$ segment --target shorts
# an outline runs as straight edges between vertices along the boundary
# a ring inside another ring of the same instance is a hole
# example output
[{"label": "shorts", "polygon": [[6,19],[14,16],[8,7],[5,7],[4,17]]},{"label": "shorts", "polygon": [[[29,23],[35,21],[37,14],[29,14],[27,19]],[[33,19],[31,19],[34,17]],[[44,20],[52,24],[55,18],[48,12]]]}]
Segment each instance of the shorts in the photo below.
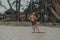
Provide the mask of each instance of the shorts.
[{"label": "shorts", "polygon": [[31,20],[32,25],[36,25],[36,21],[34,21],[32,22]]}]

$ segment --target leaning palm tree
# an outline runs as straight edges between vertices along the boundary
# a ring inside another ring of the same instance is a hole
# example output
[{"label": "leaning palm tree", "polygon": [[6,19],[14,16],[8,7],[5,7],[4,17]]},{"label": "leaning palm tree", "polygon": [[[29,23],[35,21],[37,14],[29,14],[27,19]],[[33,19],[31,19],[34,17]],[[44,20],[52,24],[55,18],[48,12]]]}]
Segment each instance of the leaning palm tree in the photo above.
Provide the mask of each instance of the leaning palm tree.
[{"label": "leaning palm tree", "polygon": [[[53,14],[56,19],[60,20],[60,16],[59,15],[60,15],[60,6],[57,0],[50,0],[51,2],[50,4],[48,3],[46,1],[44,2],[44,0],[42,0],[42,4],[43,2],[45,3],[47,9],[48,8],[53,13],[51,15]],[[47,6],[46,3],[47,3]],[[49,0],[48,0],[49,1]],[[48,11],[48,10],[47,11]]]},{"label": "leaning palm tree", "polygon": [[52,2],[58,15],[60,15],[60,6],[57,0],[52,0]]}]

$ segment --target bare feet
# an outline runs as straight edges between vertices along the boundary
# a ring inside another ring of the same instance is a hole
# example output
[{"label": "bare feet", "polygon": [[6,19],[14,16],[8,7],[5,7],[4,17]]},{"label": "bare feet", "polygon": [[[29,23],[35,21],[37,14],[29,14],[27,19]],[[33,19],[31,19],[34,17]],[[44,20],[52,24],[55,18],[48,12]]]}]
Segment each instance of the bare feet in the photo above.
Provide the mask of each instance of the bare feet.
[{"label": "bare feet", "polygon": [[39,29],[35,29],[35,32],[40,32]]}]

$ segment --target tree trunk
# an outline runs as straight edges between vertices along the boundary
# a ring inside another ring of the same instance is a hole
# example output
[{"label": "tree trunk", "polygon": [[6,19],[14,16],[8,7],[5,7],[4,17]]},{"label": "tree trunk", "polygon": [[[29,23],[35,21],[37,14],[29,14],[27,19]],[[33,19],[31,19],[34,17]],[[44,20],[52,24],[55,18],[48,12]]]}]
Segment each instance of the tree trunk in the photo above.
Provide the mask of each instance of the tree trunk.
[{"label": "tree trunk", "polygon": [[58,0],[52,0],[53,6],[54,6],[56,11],[59,16],[60,14],[60,6],[58,2],[56,1]]},{"label": "tree trunk", "polygon": [[11,9],[12,9],[12,7],[9,1],[10,0],[7,0],[8,3]]},{"label": "tree trunk", "polygon": [[20,19],[20,4],[21,0],[16,0],[16,20],[19,21]]},{"label": "tree trunk", "polygon": [[59,20],[60,20],[60,17],[55,11],[52,7],[48,7],[55,17]]}]

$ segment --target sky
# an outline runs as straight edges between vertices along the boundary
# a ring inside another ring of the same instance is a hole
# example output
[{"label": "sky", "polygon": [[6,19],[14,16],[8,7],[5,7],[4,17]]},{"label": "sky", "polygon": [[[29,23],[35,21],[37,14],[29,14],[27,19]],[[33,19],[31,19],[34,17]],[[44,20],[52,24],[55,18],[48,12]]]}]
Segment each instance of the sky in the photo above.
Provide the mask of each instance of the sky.
[{"label": "sky", "polygon": [[[1,4],[7,7],[5,8],[2,6],[0,6],[0,12],[3,13],[10,8],[8,4],[7,0],[0,0],[2,3]],[[22,10],[22,8],[26,9],[28,7],[25,5],[29,5],[30,4],[25,1],[29,1],[30,3],[30,0],[21,0],[21,3],[23,6],[22,5],[20,10],[23,12],[25,10]],[[16,0],[10,0],[10,3],[14,3],[12,2]],[[16,9],[12,4],[13,9],[15,9],[16,11]]]}]

